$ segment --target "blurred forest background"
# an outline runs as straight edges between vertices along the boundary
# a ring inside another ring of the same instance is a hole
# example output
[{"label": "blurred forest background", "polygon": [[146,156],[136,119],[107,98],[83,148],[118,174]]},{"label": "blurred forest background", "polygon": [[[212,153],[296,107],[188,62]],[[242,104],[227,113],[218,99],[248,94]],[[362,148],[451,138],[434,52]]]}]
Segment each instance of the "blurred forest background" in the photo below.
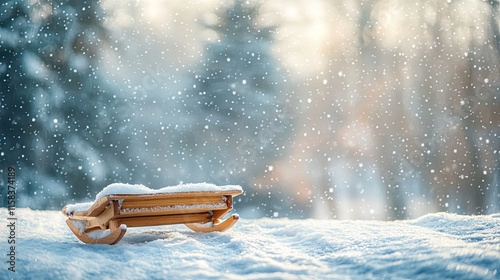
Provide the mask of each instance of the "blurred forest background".
[{"label": "blurred forest background", "polygon": [[499,0],[335,0],[219,1],[7,0],[0,5],[0,153],[2,198],[0,205],[6,207],[7,166],[17,169],[17,206],[38,209],[60,209],[64,204],[93,200],[97,192],[111,182],[140,183],[153,188],[192,182],[242,185],[246,192],[236,203],[237,211],[245,217],[335,218],[340,219],[400,219],[416,217],[429,212],[444,211],[467,214],[486,214],[500,211],[500,62]]}]

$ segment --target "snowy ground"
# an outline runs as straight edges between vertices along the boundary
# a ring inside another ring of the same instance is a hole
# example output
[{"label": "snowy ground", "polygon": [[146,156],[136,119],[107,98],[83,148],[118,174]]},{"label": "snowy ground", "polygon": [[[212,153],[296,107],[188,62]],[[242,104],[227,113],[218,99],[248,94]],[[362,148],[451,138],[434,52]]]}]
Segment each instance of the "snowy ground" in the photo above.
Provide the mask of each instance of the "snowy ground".
[{"label": "snowy ground", "polygon": [[354,279],[378,278],[391,279],[500,279],[500,215],[478,216],[461,216],[443,213],[427,215],[415,220],[390,222],[372,221],[339,221],[268,219],[249,220],[243,219],[227,232],[202,234],[192,232],[182,225],[144,228],[131,228],[117,245],[84,245],[75,238],[64,223],[65,218],[60,212],[17,209],[15,213],[17,217],[15,232],[15,272],[8,271],[7,216],[7,210],[3,207],[0,212],[2,242],[0,279],[92,279],[98,276],[102,279],[321,279],[329,278]]}]

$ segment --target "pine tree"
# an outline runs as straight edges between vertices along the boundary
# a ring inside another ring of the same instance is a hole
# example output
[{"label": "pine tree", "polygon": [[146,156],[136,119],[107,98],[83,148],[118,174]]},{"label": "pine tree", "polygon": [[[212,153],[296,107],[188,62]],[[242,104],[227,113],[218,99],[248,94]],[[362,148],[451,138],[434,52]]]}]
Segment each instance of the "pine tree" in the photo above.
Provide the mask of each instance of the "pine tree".
[{"label": "pine tree", "polygon": [[280,146],[288,119],[284,118],[284,101],[278,85],[278,65],[272,53],[272,41],[273,27],[259,26],[259,6],[237,0],[218,14],[218,21],[208,27],[217,33],[219,40],[206,43],[203,63],[197,73],[192,99],[190,114],[196,119],[195,134],[186,138],[198,139],[192,143],[197,163],[203,170],[202,174],[211,178],[202,178],[222,183],[229,182],[249,183],[254,177],[259,175],[273,159],[281,155]]},{"label": "pine tree", "polygon": [[120,154],[113,150],[127,145],[115,135],[112,140],[110,134],[119,121],[113,110],[117,102],[110,89],[104,82],[98,66],[99,52],[104,48],[109,35],[103,25],[103,12],[98,1],[82,0],[60,1],[38,1],[32,5],[25,1],[9,1],[2,4],[0,11],[0,84],[1,100],[0,121],[1,125],[0,138],[2,150],[0,160],[2,167],[9,165],[18,168],[18,198],[20,205],[35,208],[54,207],[68,202],[69,197],[80,199],[87,196],[93,197],[96,190],[102,188],[103,180],[114,174],[105,163],[120,162],[117,158]]}]

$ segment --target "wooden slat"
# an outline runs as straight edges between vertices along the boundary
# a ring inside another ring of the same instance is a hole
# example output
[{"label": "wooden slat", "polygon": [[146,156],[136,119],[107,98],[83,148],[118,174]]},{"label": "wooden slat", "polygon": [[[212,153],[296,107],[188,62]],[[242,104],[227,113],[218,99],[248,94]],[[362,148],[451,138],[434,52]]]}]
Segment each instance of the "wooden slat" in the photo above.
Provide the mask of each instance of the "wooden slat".
[{"label": "wooden slat", "polygon": [[121,208],[142,208],[146,207],[167,206],[185,205],[200,204],[212,204],[216,203],[225,202],[224,196],[199,197],[155,197],[152,199],[144,199],[141,197],[132,197],[124,199],[121,205]]},{"label": "wooden slat", "polygon": [[128,227],[156,226],[163,225],[179,224],[188,223],[203,223],[211,221],[211,215],[207,213],[199,214],[189,214],[171,215],[163,216],[141,217],[132,217],[119,219],[117,222],[120,224],[124,224]]},{"label": "wooden slat", "polygon": [[218,211],[218,210],[222,211],[227,212],[227,206],[221,206],[219,207],[209,207],[189,208],[173,209],[155,210],[149,209],[139,210],[139,208],[135,208],[135,211],[128,212],[124,208],[116,218],[131,217],[145,217],[150,216],[169,215],[173,215],[185,213],[200,213],[212,211]]}]

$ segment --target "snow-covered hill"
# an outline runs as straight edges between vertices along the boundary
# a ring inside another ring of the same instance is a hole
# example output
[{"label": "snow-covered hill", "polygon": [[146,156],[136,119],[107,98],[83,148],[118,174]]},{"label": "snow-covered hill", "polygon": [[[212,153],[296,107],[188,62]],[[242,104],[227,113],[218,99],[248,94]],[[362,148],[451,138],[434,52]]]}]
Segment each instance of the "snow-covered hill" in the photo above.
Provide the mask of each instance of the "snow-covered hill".
[{"label": "snow-covered hill", "polygon": [[372,221],[297,220],[275,219],[242,220],[226,233],[195,233],[181,225],[144,228],[131,228],[117,245],[86,245],[78,241],[64,224],[65,217],[58,211],[35,211],[28,209],[17,209],[15,233],[15,272],[9,271],[8,255],[9,251],[7,210],[3,207],[0,211],[1,229],[1,279],[98,279],[174,279],[367,279],[500,279],[500,215],[476,216],[462,216],[442,213],[427,215],[415,220],[390,222]]}]

